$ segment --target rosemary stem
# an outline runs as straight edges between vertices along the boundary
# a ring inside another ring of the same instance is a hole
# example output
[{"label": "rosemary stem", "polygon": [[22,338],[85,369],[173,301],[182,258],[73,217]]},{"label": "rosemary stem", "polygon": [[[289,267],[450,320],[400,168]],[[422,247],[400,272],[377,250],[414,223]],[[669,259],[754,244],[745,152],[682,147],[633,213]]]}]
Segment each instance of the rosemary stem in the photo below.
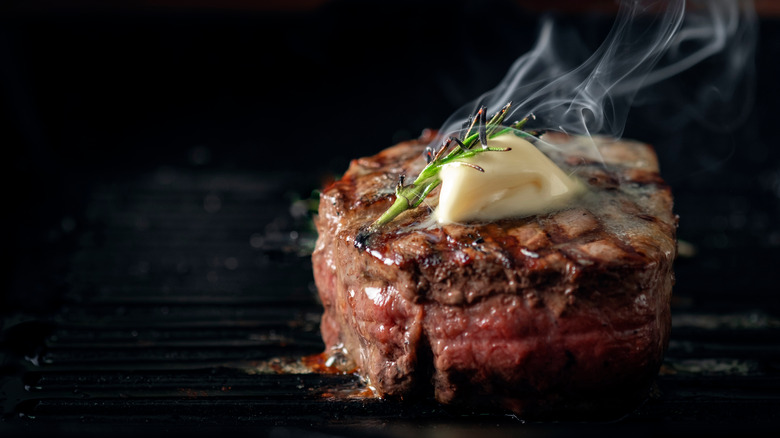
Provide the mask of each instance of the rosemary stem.
[{"label": "rosemary stem", "polygon": [[371,225],[370,229],[374,231],[393,220],[399,215],[405,211],[416,207],[421,204],[431,191],[438,186],[441,182],[437,175],[430,176],[423,172],[418,177],[413,184],[400,187],[396,190],[396,198],[393,204]]},{"label": "rosemary stem", "polygon": [[409,209],[410,207],[407,199],[400,196],[396,196],[395,202],[372,224],[371,229],[374,230],[388,223],[403,212]]}]

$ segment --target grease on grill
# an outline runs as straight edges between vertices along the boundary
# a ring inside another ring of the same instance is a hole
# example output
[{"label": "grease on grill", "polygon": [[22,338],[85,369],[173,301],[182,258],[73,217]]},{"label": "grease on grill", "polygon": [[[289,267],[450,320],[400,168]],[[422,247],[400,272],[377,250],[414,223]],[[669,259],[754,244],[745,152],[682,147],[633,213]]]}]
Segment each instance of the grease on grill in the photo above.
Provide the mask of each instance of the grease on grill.
[{"label": "grease on grill", "polygon": [[315,354],[299,357],[278,357],[263,361],[254,361],[243,367],[244,371],[250,374],[312,374],[335,375],[352,375],[356,378],[349,382],[340,382],[336,385],[313,388],[309,388],[310,392],[317,397],[333,400],[378,399],[382,398],[370,383],[360,379],[354,364],[346,355],[336,352],[330,354],[324,353]]}]

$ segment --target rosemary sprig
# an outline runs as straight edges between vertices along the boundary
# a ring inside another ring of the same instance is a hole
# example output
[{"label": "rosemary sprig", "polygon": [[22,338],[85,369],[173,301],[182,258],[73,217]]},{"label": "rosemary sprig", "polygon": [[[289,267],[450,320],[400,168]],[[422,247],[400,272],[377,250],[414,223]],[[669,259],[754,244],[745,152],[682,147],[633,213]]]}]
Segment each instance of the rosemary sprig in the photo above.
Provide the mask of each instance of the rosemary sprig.
[{"label": "rosemary sprig", "polygon": [[[436,152],[428,147],[425,152],[427,165],[410,185],[404,185],[405,175],[401,176],[396,187],[396,200],[365,232],[362,237],[366,237],[394,219],[404,211],[417,207],[441,182],[439,175],[440,170],[446,165],[451,164],[467,166],[481,172],[485,171],[479,166],[458,160],[469,158],[481,153],[490,151],[495,152],[507,151],[511,148],[488,147],[488,140],[513,130],[524,135],[533,135],[522,131],[529,119],[529,116],[507,126],[501,126],[512,102],[508,103],[488,121],[486,115],[487,109],[483,105],[463,126],[468,126],[461,137],[448,137],[444,142],[441,148]],[[474,147],[478,142],[482,147]]]}]

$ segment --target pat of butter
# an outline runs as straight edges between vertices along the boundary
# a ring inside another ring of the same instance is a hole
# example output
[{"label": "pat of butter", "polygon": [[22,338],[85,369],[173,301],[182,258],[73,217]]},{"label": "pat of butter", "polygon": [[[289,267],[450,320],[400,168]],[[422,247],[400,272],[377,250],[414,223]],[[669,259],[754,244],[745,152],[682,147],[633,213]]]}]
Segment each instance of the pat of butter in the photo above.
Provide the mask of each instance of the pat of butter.
[{"label": "pat of butter", "polygon": [[520,217],[547,212],[565,207],[573,198],[585,191],[584,185],[564,172],[544,154],[528,141],[510,133],[488,140],[489,147],[512,148],[508,152],[488,151],[461,161],[476,165],[484,169],[484,173],[465,165],[451,164],[441,169],[439,175],[442,180],[438,206],[434,213],[436,220],[441,224],[476,220],[489,221],[512,217]]}]

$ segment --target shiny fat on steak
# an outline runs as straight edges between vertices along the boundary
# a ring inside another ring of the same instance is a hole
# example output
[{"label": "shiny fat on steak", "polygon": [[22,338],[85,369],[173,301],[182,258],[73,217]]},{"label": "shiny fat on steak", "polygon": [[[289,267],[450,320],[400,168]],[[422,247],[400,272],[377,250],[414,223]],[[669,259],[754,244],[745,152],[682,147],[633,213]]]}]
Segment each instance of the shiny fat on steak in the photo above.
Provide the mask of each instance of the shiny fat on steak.
[{"label": "shiny fat on steak", "polygon": [[607,418],[625,414],[644,399],[662,361],[670,333],[670,309],[677,217],[672,213],[672,192],[659,175],[657,160],[651,146],[634,141],[594,138],[599,154],[587,153],[582,139],[548,134],[544,139],[559,146],[544,150],[564,171],[574,174],[589,187],[588,193],[564,209],[547,214],[482,223],[438,225],[431,218],[435,196],[364,239],[360,233],[391,205],[399,175],[414,176],[426,165],[422,153],[434,133],[426,132],[417,140],[401,143],[370,157],[353,160],[344,176],[323,189],[316,224],[319,235],[312,258],[315,280],[324,309],[320,328],[329,355],[337,350],[348,356],[359,372],[380,395],[390,398],[434,397],[441,403],[468,408],[490,406],[529,418]]}]

